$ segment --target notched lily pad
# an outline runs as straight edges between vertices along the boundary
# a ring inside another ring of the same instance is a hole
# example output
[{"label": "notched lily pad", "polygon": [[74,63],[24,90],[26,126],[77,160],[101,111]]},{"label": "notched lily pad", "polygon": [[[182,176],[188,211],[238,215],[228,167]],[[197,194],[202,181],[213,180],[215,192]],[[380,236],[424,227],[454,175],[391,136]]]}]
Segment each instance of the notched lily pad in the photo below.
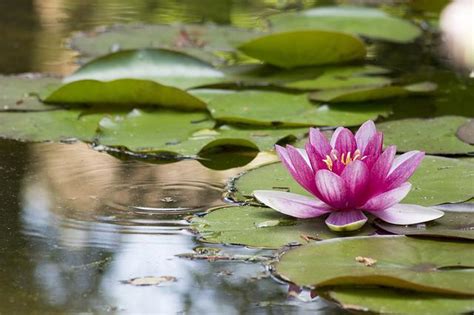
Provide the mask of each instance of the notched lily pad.
[{"label": "notched lily pad", "polygon": [[341,6],[339,7],[322,7],[296,12],[278,14],[270,17],[272,29],[279,31],[283,31],[307,29],[315,29],[332,30],[361,35],[365,37],[402,43],[407,43],[412,41],[422,34],[420,29],[410,22],[396,17],[391,16],[379,9],[347,6]]},{"label": "notched lily pad", "polygon": [[185,89],[225,81],[225,74],[208,64],[195,58],[176,52],[159,49],[143,49],[117,52],[94,60],[82,67],[72,75],[64,79],[65,84],[44,97],[44,101],[48,103],[111,104],[125,106],[138,105],[159,105],[181,109],[205,109],[205,103],[186,92]]},{"label": "notched lily pad", "polygon": [[[402,202],[427,206],[431,206],[446,203],[450,203],[463,202],[474,197],[474,163],[470,162],[474,159],[455,159],[430,156],[426,156],[420,166],[415,173],[409,180],[413,187],[411,191],[408,195]],[[251,197],[254,190],[273,190],[278,189],[304,195],[310,195],[306,191],[293,180],[286,169],[279,163],[274,163],[251,170],[236,179],[234,183],[234,187],[236,191],[235,196],[236,200],[245,200],[246,197]]]},{"label": "notched lily pad", "polygon": [[460,140],[456,134],[460,127],[469,122],[468,118],[456,116],[443,116],[438,118],[425,119],[413,118],[394,121],[389,121],[377,124],[377,128],[384,133],[385,143],[396,144],[398,151],[405,152],[412,150],[422,150],[429,154],[465,154],[474,152],[474,147]]},{"label": "notched lily pad", "polygon": [[338,125],[351,126],[359,125],[369,119],[375,119],[379,116],[388,116],[391,112],[391,106],[382,104],[368,104],[364,106],[345,105],[323,105],[310,102],[305,94],[293,94],[269,91],[249,90],[239,92],[199,90],[194,90],[193,94],[207,101],[209,110],[214,119],[224,122],[266,126],[334,126]]},{"label": "notched lily pad", "polygon": [[467,239],[474,240],[474,211],[468,212],[463,212],[457,211],[455,212],[445,211],[445,215],[439,219],[414,225],[403,226],[390,224],[377,219],[374,222],[378,227],[391,233],[402,235],[414,235],[438,237]]},{"label": "notched lily pad", "polygon": [[[447,241],[439,241],[410,238],[403,236],[379,236],[377,237],[356,237],[330,240],[314,243],[288,251],[281,257],[280,261],[274,264],[275,272],[281,277],[298,285],[316,288],[338,285],[379,285],[425,292],[467,295],[474,295],[474,252],[472,243]],[[354,259],[359,256],[370,257],[378,262],[370,267],[359,263]]]},{"label": "notched lily pad", "polygon": [[385,314],[401,314],[424,315],[429,314],[434,315],[457,314],[466,314],[474,311],[474,300],[470,297],[462,297],[450,295],[434,294],[386,288],[369,288],[359,287],[355,288],[347,287],[337,287],[327,291],[320,292],[322,297],[335,302],[345,310],[357,312],[367,312]]},{"label": "notched lily pad", "polygon": [[424,82],[407,86],[388,86],[354,87],[335,89],[326,90],[314,92],[309,95],[309,99],[316,101],[338,103],[345,103],[356,102],[371,101],[391,98],[396,97],[405,97],[411,95],[425,94],[430,93],[437,88],[436,84],[428,82]]},{"label": "notched lily pad", "polygon": [[298,31],[278,33],[263,36],[253,39],[238,46],[239,50],[252,57],[263,61],[270,64],[285,68],[291,68],[302,66],[332,64],[364,59],[366,55],[366,49],[364,43],[356,37],[351,35],[334,31],[308,30],[310,31]]},{"label": "notched lily pad", "polygon": [[224,207],[215,209],[211,211],[203,217],[194,217],[191,222],[193,229],[199,233],[204,241],[214,243],[235,244],[263,248],[278,248],[287,245],[299,245],[318,240],[338,237],[358,235],[368,235],[373,234],[375,230],[368,224],[359,231],[344,234],[331,232],[325,224],[323,219],[319,218],[312,219],[300,220],[284,215],[272,209],[268,208],[249,206],[242,206],[240,207]]}]

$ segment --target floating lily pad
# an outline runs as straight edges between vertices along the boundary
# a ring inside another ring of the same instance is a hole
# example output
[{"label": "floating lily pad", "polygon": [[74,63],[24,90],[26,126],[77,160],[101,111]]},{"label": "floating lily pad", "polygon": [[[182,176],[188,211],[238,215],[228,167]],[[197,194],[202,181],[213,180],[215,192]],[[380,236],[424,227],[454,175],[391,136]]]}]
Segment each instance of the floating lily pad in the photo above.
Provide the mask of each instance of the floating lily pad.
[{"label": "floating lily pad", "polygon": [[435,294],[385,288],[367,288],[359,287],[355,288],[343,287],[338,287],[326,292],[321,292],[321,296],[337,303],[345,310],[357,312],[367,312],[385,314],[437,315],[454,314],[466,314],[474,311],[474,300],[470,297],[463,297],[448,295]]},{"label": "floating lily pad", "polygon": [[431,154],[464,154],[474,152],[474,146],[468,144],[460,140],[456,135],[458,128],[469,121],[466,117],[444,116],[442,117],[427,119],[420,119],[416,118],[385,122],[377,124],[377,128],[384,133],[385,139],[385,143],[393,144],[397,145],[398,150],[404,152],[412,150],[421,150]]},{"label": "floating lily pad", "polygon": [[307,29],[315,29],[332,30],[360,35],[371,38],[402,43],[407,43],[412,41],[421,35],[421,30],[410,22],[390,15],[378,9],[346,6],[339,7],[323,7],[296,12],[279,14],[270,17],[272,28],[277,31],[285,31]]},{"label": "floating lily pad", "polygon": [[40,93],[51,86],[56,86],[60,84],[60,79],[37,74],[22,74],[24,75],[0,76],[0,111],[42,111],[46,110],[57,109],[57,107],[45,104],[40,101],[36,95]]},{"label": "floating lily pad", "polygon": [[[329,240],[311,244],[289,251],[274,265],[276,273],[285,279],[299,285],[317,288],[336,285],[380,285],[426,292],[431,292],[470,295],[474,295],[474,252],[472,243],[430,240],[410,238],[403,236],[379,236],[377,237],[357,237]],[[359,256],[372,258],[376,263],[369,266],[358,261]]]},{"label": "floating lily pad", "polygon": [[86,141],[92,141],[95,135],[99,120],[104,116],[101,114],[81,115],[81,111],[71,110],[58,110],[54,111],[30,112],[22,113],[4,112],[0,114],[0,137],[24,141],[38,142],[49,141],[70,141],[74,139]]},{"label": "floating lily pad", "polygon": [[254,30],[242,29],[229,26],[207,25],[188,25],[184,24],[166,25],[145,25],[127,24],[125,25],[117,25],[105,28],[88,33],[78,33],[71,39],[71,46],[85,56],[90,57],[96,57],[107,54],[113,51],[133,49],[156,48],[166,48],[184,52],[203,60],[213,63],[218,64],[222,63],[226,59],[221,57],[222,53],[235,53],[235,47],[239,44],[262,34]]},{"label": "floating lily pad", "polygon": [[250,56],[270,64],[285,68],[290,68],[302,66],[332,64],[364,59],[366,55],[366,49],[364,43],[356,37],[351,35],[332,31],[321,31],[314,30],[310,31],[300,31],[277,33],[262,36],[239,45],[238,49]]},{"label": "floating lily pad", "polygon": [[474,120],[472,119],[467,122],[458,128],[457,132],[456,133],[457,137],[464,142],[473,145],[474,143]]},{"label": "floating lily pad", "polygon": [[225,75],[205,62],[183,54],[166,50],[150,49],[117,52],[97,59],[85,65],[72,75],[64,79],[64,84],[45,98],[45,102],[54,103],[116,104],[129,106],[134,104],[147,105],[160,105],[177,108],[194,109],[205,109],[205,104],[183,90],[190,88],[220,82],[224,79]]},{"label": "floating lily pad", "polygon": [[388,116],[392,109],[389,105],[369,104],[363,106],[345,105],[323,105],[310,102],[305,94],[293,94],[267,91],[249,90],[240,92],[218,91],[210,92],[206,89],[203,93],[196,89],[193,94],[208,102],[208,108],[214,119],[231,123],[241,123],[254,125],[309,126],[334,126],[338,125],[351,126],[359,125],[369,119],[375,119],[379,116]]},{"label": "floating lily pad", "polygon": [[[426,156],[420,166],[415,173],[409,180],[412,184],[413,188],[406,198],[401,202],[429,206],[447,203],[463,202],[474,197],[474,163],[468,161],[473,159],[454,159],[430,156]],[[235,181],[235,188],[237,191],[236,198],[240,200],[252,196],[253,190],[281,190],[304,195],[308,195],[308,193],[292,179],[287,170],[279,163],[274,163],[251,170],[243,175]]]},{"label": "floating lily pad", "polygon": [[379,100],[396,97],[403,97],[415,94],[424,94],[432,92],[436,89],[436,85],[429,82],[425,82],[406,86],[381,86],[361,87],[353,88],[355,87],[333,89],[314,92],[309,95],[309,99],[316,101],[337,103],[356,102]]},{"label": "floating lily pad", "polygon": [[375,220],[375,224],[382,229],[394,234],[407,235],[420,235],[438,237],[443,237],[467,239],[474,240],[474,211],[468,212],[461,212],[457,211],[455,212],[445,211],[445,215],[438,219],[429,222],[413,225],[403,226],[390,224],[379,220]]},{"label": "floating lily pad", "polygon": [[240,207],[224,207],[215,209],[203,217],[193,217],[192,222],[193,228],[198,231],[204,241],[213,243],[236,244],[254,247],[265,248],[278,248],[289,244],[294,245],[305,244],[314,240],[327,239],[337,237],[359,235],[368,235],[374,233],[374,229],[368,224],[359,231],[353,232],[347,234],[335,233],[329,230],[321,218],[298,220],[282,214],[272,209],[268,208],[248,206]]},{"label": "floating lily pad", "polygon": [[195,156],[201,151],[220,146],[230,146],[245,147],[260,150],[271,150],[275,143],[287,139],[289,143],[307,132],[306,128],[294,129],[240,129],[222,125],[219,129],[212,129],[215,123],[205,113],[181,113],[169,111],[154,111],[150,112],[135,110],[122,119],[114,120],[107,118],[101,121],[100,126],[99,144],[111,147],[121,147],[136,153],[153,154],[165,152],[180,156]]}]

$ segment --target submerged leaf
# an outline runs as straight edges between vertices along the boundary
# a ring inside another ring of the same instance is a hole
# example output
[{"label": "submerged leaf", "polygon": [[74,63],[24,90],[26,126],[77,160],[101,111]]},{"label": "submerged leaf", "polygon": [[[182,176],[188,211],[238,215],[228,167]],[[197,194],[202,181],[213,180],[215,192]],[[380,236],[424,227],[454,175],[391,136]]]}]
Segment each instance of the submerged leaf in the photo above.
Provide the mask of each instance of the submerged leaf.
[{"label": "submerged leaf", "polygon": [[238,49],[250,56],[270,64],[285,68],[290,68],[302,66],[332,64],[364,59],[366,54],[366,49],[364,43],[354,36],[348,34],[331,31],[324,31],[312,30],[310,31],[299,31],[279,33],[275,33],[257,38],[241,44]]},{"label": "submerged leaf", "polygon": [[316,101],[338,103],[355,102],[370,101],[398,97],[408,96],[414,94],[424,94],[432,92],[436,89],[436,85],[429,82],[425,82],[406,86],[385,86],[353,87],[327,90],[314,92],[309,95],[309,99]]},{"label": "submerged leaf", "polygon": [[473,145],[474,143],[474,119],[470,119],[470,120],[458,128],[457,132],[456,133],[457,137],[464,142]]},{"label": "submerged leaf", "polygon": [[197,90],[191,92],[206,101],[210,112],[214,119],[231,123],[240,123],[256,125],[301,126],[334,126],[338,125],[349,126],[358,125],[369,119],[375,119],[379,116],[387,116],[391,111],[391,107],[387,105],[371,104],[364,106],[344,105],[323,105],[310,102],[305,94],[293,94],[277,92],[253,90],[248,90],[240,92]]},{"label": "submerged leaf", "polygon": [[339,7],[322,7],[291,13],[284,13],[275,15],[270,17],[272,29],[279,31],[284,31],[308,29],[319,29],[332,30],[360,35],[371,38],[403,43],[411,42],[416,38],[421,35],[420,29],[408,21],[395,17],[389,15],[379,9],[347,6]]},{"label": "submerged leaf", "polygon": [[122,283],[137,286],[156,286],[166,282],[175,282],[177,281],[176,277],[172,276],[158,276],[160,277],[152,276],[147,276],[145,277],[133,278],[133,279],[122,281]]},{"label": "submerged leaf", "polygon": [[[379,236],[377,237],[358,237],[328,240],[311,244],[289,251],[281,257],[279,262],[274,265],[276,273],[283,278],[298,285],[318,288],[336,285],[381,285],[390,287],[410,289],[418,291],[468,295],[473,295],[474,289],[474,251],[471,243],[426,240],[410,238],[402,236]],[[354,260],[357,256],[370,257],[378,262],[374,265],[369,267]]]},{"label": "submerged leaf", "polygon": [[224,207],[215,209],[203,217],[194,217],[192,220],[192,227],[199,232],[204,241],[212,243],[237,244],[254,247],[265,248],[278,248],[288,244],[292,245],[305,244],[312,241],[332,238],[344,236],[363,235],[368,235],[373,233],[374,229],[367,225],[362,229],[358,231],[343,234],[330,231],[325,224],[323,219],[319,218],[303,220],[299,220],[282,214],[272,209],[268,208],[248,206],[240,207]]},{"label": "submerged leaf", "polygon": [[96,57],[107,54],[115,49],[124,50],[133,49],[156,48],[165,48],[180,51],[209,62],[219,64],[226,60],[219,55],[223,53],[234,53],[237,45],[262,34],[254,30],[236,28],[234,27],[210,24],[206,25],[181,24],[165,25],[146,25],[126,24],[124,25],[115,25],[89,33],[79,33],[74,36],[71,41],[71,46],[82,54],[88,57]]}]

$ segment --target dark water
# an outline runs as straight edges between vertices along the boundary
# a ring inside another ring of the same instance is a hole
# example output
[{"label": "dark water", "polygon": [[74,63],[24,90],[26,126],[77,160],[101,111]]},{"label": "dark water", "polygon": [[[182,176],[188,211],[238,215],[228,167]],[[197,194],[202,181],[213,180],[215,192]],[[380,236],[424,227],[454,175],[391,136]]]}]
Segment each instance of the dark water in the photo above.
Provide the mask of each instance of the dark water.
[{"label": "dark water", "polygon": [[[146,313],[229,314],[252,313],[284,314],[291,313],[334,313],[333,309],[320,301],[303,302],[310,297],[303,294],[300,299],[287,297],[288,285],[273,280],[261,264],[193,261],[176,257],[177,254],[192,252],[195,247],[203,245],[189,231],[186,216],[222,204],[225,180],[243,170],[237,168],[221,171],[212,170],[195,161],[159,165],[136,161],[124,161],[93,150],[84,144],[29,144],[0,140],[0,314],[91,313]],[[74,58],[76,54],[65,47],[66,39],[75,31],[86,30],[103,25],[129,22],[166,23],[178,21],[198,23],[208,22],[258,28],[262,22],[258,18],[281,10],[325,4],[331,1],[182,0],[0,0],[0,73],[41,72],[68,74],[75,68]],[[432,53],[431,38],[421,43],[400,48],[385,44],[373,47],[373,63],[385,65],[409,78],[447,82],[439,99],[417,100],[409,104],[398,101],[397,116],[423,116],[449,113],[469,115],[473,107],[466,97],[472,96],[472,87],[465,86],[461,77],[447,68],[442,58]],[[173,275],[178,281],[157,287],[134,287],[120,282],[134,277]],[[242,248],[222,247],[224,252],[246,254],[269,254],[264,252]]]}]

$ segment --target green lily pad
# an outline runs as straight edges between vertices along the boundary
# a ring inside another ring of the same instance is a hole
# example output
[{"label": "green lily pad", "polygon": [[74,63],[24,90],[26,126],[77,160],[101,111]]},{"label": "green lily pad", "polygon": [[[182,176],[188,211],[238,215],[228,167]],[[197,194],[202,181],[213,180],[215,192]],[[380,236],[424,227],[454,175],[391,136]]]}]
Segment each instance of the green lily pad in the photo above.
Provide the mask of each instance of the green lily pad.
[{"label": "green lily pad", "polygon": [[37,96],[43,90],[51,86],[57,86],[61,81],[57,78],[36,74],[24,74],[22,75],[14,75],[8,76],[0,75],[0,84],[1,88],[0,95],[0,112],[5,111],[42,111],[46,110],[57,109],[57,107],[45,104],[40,101]]},{"label": "green lily pad", "polygon": [[81,140],[91,142],[94,138],[99,120],[104,116],[100,114],[82,115],[81,111],[71,110],[57,110],[53,111],[29,112],[24,113],[10,112],[4,112],[0,113],[0,137],[17,140],[33,142],[54,141],[64,141]]},{"label": "green lily pad", "polygon": [[184,24],[164,25],[146,25],[127,24],[123,25],[115,25],[88,33],[77,33],[72,39],[70,45],[84,56],[91,57],[98,57],[117,50],[139,49],[150,48],[165,48],[183,52],[211,63],[220,64],[225,61],[222,54],[236,53],[235,47],[239,44],[262,34],[254,30],[236,28],[230,26],[210,25],[188,25]]},{"label": "green lily pad", "polygon": [[436,89],[436,85],[429,82],[425,82],[406,86],[373,86],[352,88],[354,87],[333,89],[314,92],[309,95],[310,99],[315,101],[336,103],[355,102],[369,101],[378,100],[396,97],[403,97],[415,94],[423,94],[432,92]]},{"label": "green lily pad", "polygon": [[[417,291],[469,295],[474,295],[474,252],[472,243],[418,239],[401,236],[380,236],[376,237],[356,237],[341,239],[334,239],[311,244],[289,251],[281,257],[280,261],[274,264],[275,272],[281,277],[299,285],[317,288],[336,285],[380,285]],[[364,258],[371,261],[370,265],[365,263]]]},{"label": "green lily pad", "polygon": [[239,207],[223,207],[215,209],[211,211],[203,217],[193,217],[191,225],[201,236],[204,241],[214,243],[235,244],[263,248],[279,248],[285,245],[300,245],[316,240],[347,236],[372,234],[375,230],[368,224],[359,231],[343,234],[330,231],[325,224],[323,219],[319,218],[300,220],[289,217],[269,208],[246,206]]},{"label": "green lily pad", "polygon": [[424,223],[413,225],[403,226],[390,224],[379,220],[375,220],[375,224],[382,229],[394,234],[407,235],[419,235],[437,237],[457,238],[474,240],[474,211],[467,212],[453,211],[445,211],[445,215],[439,219]]},{"label": "green lily pad", "polygon": [[271,26],[273,30],[280,31],[300,30],[305,29],[332,30],[361,35],[365,37],[401,43],[407,43],[412,41],[421,35],[420,29],[408,21],[395,17],[389,15],[379,9],[347,6],[339,7],[323,7],[296,12],[278,14],[270,17]]},{"label": "green lily pad", "polygon": [[[450,203],[463,202],[474,197],[474,163],[468,161],[473,159],[455,159],[431,156],[426,156],[420,166],[415,173],[409,180],[413,187],[411,191],[408,195],[402,202],[427,206],[431,206],[446,203]],[[244,174],[235,181],[235,189],[238,193],[234,196],[239,200],[243,200],[247,197],[251,197],[254,190],[282,190],[304,195],[310,195],[306,191],[293,180],[286,169],[279,163],[274,163],[251,170]]]},{"label": "green lily pad", "polygon": [[468,122],[469,118],[454,116],[443,116],[438,118],[426,119],[420,119],[416,118],[393,121],[389,121],[377,124],[377,128],[384,133],[385,139],[385,143],[395,144],[400,152],[406,152],[412,150],[421,150],[431,154],[464,154],[474,152],[474,146],[468,144],[460,140],[456,135],[458,128]]},{"label": "green lily pad", "polygon": [[225,74],[202,61],[186,55],[172,51],[151,49],[117,52],[97,59],[85,65],[72,75],[64,79],[65,84],[45,97],[45,102],[52,103],[116,104],[123,105],[160,105],[177,108],[192,109],[205,109],[205,104],[183,90],[190,88],[224,81]]},{"label": "green lily pad", "polygon": [[310,31],[300,31],[277,33],[262,36],[244,43],[237,47],[239,50],[252,57],[263,61],[270,64],[285,68],[290,68],[302,66],[332,64],[364,59],[366,55],[366,49],[364,43],[356,37],[351,35],[332,31],[321,31],[314,30]]},{"label": "green lily pad", "polygon": [[242,129],[226,126],[222,126],[216,129],[212,129],[215,123],[205,113],[183,113],[168,111],[154,111],[150,112],[134,110],[125,117],[115,121],[107,117],[100,122],[100,132],[97,142],[102,145],[109,147],[121,147],[135,153],[148,154],[168,153],[179,156],[194,156],[201,152],[215,147],[224,146],[244,147],[263,151],[272,149],[275,143],[282,141],[290,142],[303,135],[307,132],[306,128],[294,129]]},{"label": "green lily pad", "polygon": [[355,288],[345,287],[338,287],[325,292],[321,292],[321,296],[335,302],[341,307],[346,310],[356,312],[366,312],[382,314],[440,315],[453,314],[465,314],[474,312],[474,300],[470,297],[463,297],[410,291],[387,288],[371,288],[359,287]]},{"label": "green lily pad", "polygon": [[225,122],[269,126],[273,125],[284,126],[334,126],[338,125],[351,126],[359,125],[369,119],[376,119],[380,116],[388,116],[391,112],[391,107],[383,104],[368,104],[364,106],[344,105],[323,105],[310,102],[305,94],[293,94],[269,91],[249,90],[240,92],[196,90],[191,93],[208,103],[208,108],[214,119]]}]

